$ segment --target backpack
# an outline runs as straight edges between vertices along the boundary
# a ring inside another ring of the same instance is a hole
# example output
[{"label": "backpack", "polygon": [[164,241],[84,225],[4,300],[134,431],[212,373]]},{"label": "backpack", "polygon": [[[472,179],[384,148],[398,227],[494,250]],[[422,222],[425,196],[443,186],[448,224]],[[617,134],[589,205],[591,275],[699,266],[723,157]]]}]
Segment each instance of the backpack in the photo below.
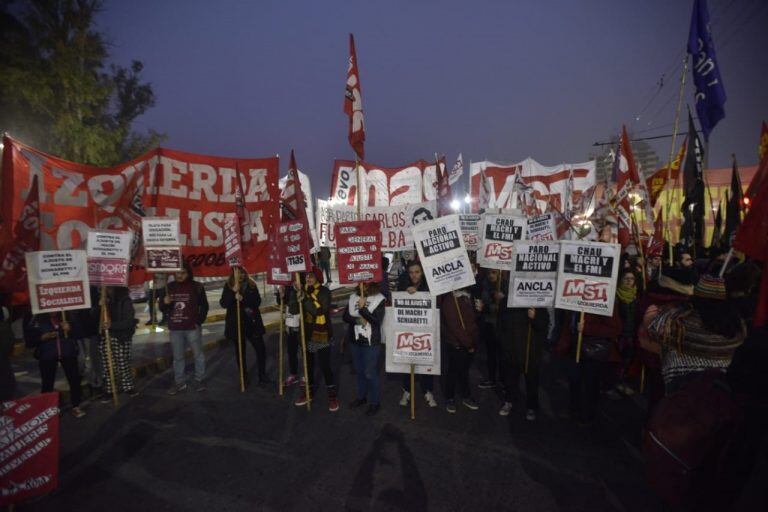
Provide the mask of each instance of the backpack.
[{"label": "backpack", "polygon": [[653,412],[644,435],[643,444],[647,480],[655,492],[668,504],[674,506],[688,506],[699,504],[709,510],[722,496],[720,483],[728,445],[734,432],[742,421],[742,411],[732,395],[724,374],[718,370],[707,370],[694,377],[679,390],[663,398]]}]

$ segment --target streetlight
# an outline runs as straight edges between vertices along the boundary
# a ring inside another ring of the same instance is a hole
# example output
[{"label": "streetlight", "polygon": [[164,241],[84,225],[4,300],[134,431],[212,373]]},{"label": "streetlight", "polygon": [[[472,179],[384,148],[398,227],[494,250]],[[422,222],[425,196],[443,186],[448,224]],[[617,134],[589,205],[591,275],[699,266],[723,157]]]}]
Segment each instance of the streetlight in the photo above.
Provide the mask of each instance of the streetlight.
[{"label": "streetlight", "polygon": [[459,201],[457,199],[453,199],[450,205],[453,211],[458,212],[461,206]]}]

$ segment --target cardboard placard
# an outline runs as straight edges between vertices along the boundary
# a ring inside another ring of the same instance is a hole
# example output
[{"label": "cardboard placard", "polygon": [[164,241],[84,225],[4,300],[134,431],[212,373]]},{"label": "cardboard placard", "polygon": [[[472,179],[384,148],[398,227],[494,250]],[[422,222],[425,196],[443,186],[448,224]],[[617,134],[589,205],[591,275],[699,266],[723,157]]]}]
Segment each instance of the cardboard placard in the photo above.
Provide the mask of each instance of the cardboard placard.
[{"label": "cardboard placard", "polygon": [[560,241],[560,259],[558,268],[557,287],[555,307],[557,308],[607,316],[612,316],[622,247],[618,244],[581,241]]},{"label": "cardboard placard", "polygon": [[25,254],[31,307],[33,314],[91,308],[86,251],[80,250],[63,250],[61,251],[45,251],[29,252]]},{"label": "cardboard placard", "polygon": [[485,268],[492,268],[502,270],[509,270],[513,268],[514,241],[524,239],[526,233],[527,219],[523,215],[500,213],[485,213],[483,220],[483,234],[481,246],[476,258],[479,265]]},{"label": "cardboard placard", "polygon": [[557,235],[555,213],[544,213],[544,214],[527,218],[527,240],[550,241],[555,241],[558,239]]},{"label": "cardboard placard", "polygon": [[379,222],[375,220],[347,222],[336,224],[334,228],[337,245],[337,265],[339,273],[339,283],[344,284],[352,284],[372,282],[380,282],[382,278],[381,235]]},{"label": "cardboard placard", "polygon": [[431,294],[438,295],[473,285],[475,281],[468,255],[464,247],[458,215],[454,214],[418,224],[413,230],[413,235]]},{"label": "cardboard placard", "polygon": [[278,231],[278,244],[282,259],[285,263],[285,268],[289,273],[300,272],[306,272],[311,269],[309,247],[309,232],[305,221],[301,220],[290,220],[292,221],[281,222]]},{"label": "cardboard placard", "polygon": [[167,217],[144,217],[142,220],[142,230],[143,240],[145,247],[170,246],[180,246],[179,226],[180,224],[179,218]]},{"label": "cardboard placard", "polygon": [[145,249],[146,261],[146,272],[172,272],[181,271],[183,262],[182,257],[182,251],[180,247],[148,247]]},{"label": "cardboard placard", "polygon": [[237,213],[227,213],[224,218],[223,229],[223,234],[225,250],[225,258],[230,267],[240,267],[243,265],[241,236],[240,231],[240,221]]},{"label": "cardboard placard", "polygon": [[385,369],[391,373],[410,373],[410,365],[415,364],[414,370],[416,374],[440,375],[440,332],[439,311],[436,307],[436,297],[427,292],[418,292],[411,294],[404,292],[394,292],[392,296],[392,307],[387,308],[385,315],[384,333],[391,333],[390,339],[386,339]]},{"label": "cardboard placard", "polygon": [[480,249],[481,243],[481,231],[482,215],[478,214],[459,214],[459,219],[465,248],[469,251],[476,251]]},{"label": "cardboard placard", "polygon": [[93,286],[127,286],[129,274],[129,265],[131,254],[131,247],[133,239],[133,232],[129,231],[101,230],[89,229],[87,237],[87,258],[89,282]]},{"label": "cardboard placard", "polygon": [[554,307],[560,244],[557,242],[525,241],[515,241],[514,267],[510,272],[509,287],[507,297],[507,307]]}]

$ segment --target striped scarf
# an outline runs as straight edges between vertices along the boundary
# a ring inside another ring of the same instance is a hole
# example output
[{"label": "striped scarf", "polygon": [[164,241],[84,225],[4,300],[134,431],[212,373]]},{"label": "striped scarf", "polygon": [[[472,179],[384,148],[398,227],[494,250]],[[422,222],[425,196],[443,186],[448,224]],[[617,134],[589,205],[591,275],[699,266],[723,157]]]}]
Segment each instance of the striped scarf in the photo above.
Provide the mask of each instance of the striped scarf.
[{"label": "striped scarf", "polygon": [[[326,328],[327,320],[325,314],[319,314],[313,315],[309,312],[305,312],[305,324],[312,325],[312,331],[311,336],[312,340],[326,342],[328,341],[328,329]],[[307,287],[307,296],[312,302],[316,309],[320,309],[322,307],[318,297],[321,286],[318,282],[312,287]]]}]

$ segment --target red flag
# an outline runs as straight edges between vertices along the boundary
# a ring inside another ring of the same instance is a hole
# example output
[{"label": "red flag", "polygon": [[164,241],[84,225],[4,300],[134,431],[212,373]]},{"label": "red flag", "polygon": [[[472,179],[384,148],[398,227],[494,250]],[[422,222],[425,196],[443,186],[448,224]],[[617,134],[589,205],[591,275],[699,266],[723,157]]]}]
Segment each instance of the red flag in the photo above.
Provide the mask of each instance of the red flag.
[{"label": "red flag", "polygon": [[364,160],[365,126],[362,105],[362,101],[360,81],[354,39],[353,35],[350,33],[349,44],[350,51],[347,76],[344,105],[344,111],[349,118],[349,124],[348,139],[351,146],[357,155],[359,159]]},{"label": "red flag", "polygon": [[744,206],[749,208],[757,192],[761,187],[763,181],[768,181],[768,127],[765,122],[763,122],[759,150],[759,165],[757,171],[753,177],[744,195]]},{"label": "red flag", "polygon": [[251,228],[250,215],[246,207],[245,196],[242,187],[242,178],[240,177],[239,162],[236,166],[236,180],[235,201],[236,213],[239,224],[239,231],[243,249],[253,247],[255,243],[255,237],[253,237]]},{"label": "red flag", "polygon": [[442,216],[451,214],[452,210],[451,206],[452,196],[448,172],[443,172],[441,169],[441,163],[439,159],[436,162],[437,189],[438,211],[438,216]]},{"label": "red flag", "polygon": [[292,149],[290,160],[287,180],[284,188],[281,193],[281,209],[283,213],[283,218],[291,220],[306,220],[306,206],[293,150]]},{"label": "red flag", "polygon": [[645,249],[645,256],[647,258],[653,255],[662,255],[664,246],[662,209],[660,208],[656,215],[653,234],[648,239]]},{"label": "red flag", "polygon": [[38,175],[34,175],[27,198],[13,231],[13,238],[7,242],[0,270],[0,283],[4,290],[12,293],[12,305],[28,303],[28,295],[25,259],[25,253],[40,250],[40,220]]},{"label": "red flag", "polygon": [[678,179],[681,163],[686,150],[687,139],[684,139],[677,156],[673,162],[668,166],[663,167],[659,169],[646,179],[646,186],[649,195],[651,206],[655,206],[657,200],[667,183],[668,179],[674,182]]},{"label": "red flag", "polygon": [[631,147],[625,127],[623,125],[620,147],[616,156],[618,169],[617,176],[617,191],[613,201],[613,206],[618,218],[618,241],[624,249],[629,245],[631,238],[630,199],[629,194],[633,186],[639,183],[639,178]]},{"label": "red flag", "polygon": [[763,121],[762,123],[760,141],[758,151],[759,161],[762,161],[768,154],[768,125]]},{"label": "red flag", "polygon": [[760,296],[756,312],[753,321],[755,327],[768,325],[768,179],[764,179],[756,193],[750,209],[747,213],[736,233],[733,243],[733,248],[744,253],[751,258],[763,262],[763,267]]}]

